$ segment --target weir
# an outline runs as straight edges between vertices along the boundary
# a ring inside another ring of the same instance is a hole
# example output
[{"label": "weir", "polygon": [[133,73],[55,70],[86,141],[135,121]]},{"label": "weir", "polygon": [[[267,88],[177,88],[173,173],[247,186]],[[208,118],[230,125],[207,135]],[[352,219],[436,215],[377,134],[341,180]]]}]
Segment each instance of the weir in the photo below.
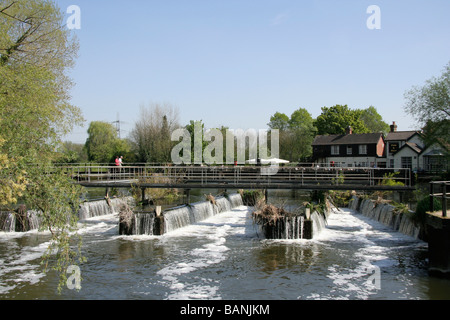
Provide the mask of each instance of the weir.
[{"label": "weir", "polygon": [[166,210],[159,216],[154,212],[138,212],[134,213],[131,222],[127,224],[124,222],[120,224],[119,231],[121,235],[160,235],[200,222],[220,213],[230,211],[235,208],[243,205],[240,194],[229,194],[225,196],[217,197],[212,201],[205,201],[176,207]]},{"label": "weir", "polygon": [[[18,212],[0,212],[0,231],[7,232],[26,232],[39,229],[41,224],[40,212],[35,210],[26,210],[22,212],[19,209]],[[126,198],[116,198],[101,200],[85,202],[81,204],[77,213],[80,221],[95,217],[118,213],[121,205],[128,202],[134,201],[132,197],[128,197]]]},{"label": "weir", "polygon": [[289,240],[308,239],[308,240],[312,239],[324,229],[326,224],[326,218],[330,212],[326,213],[325,216],[315,211],[308,217],[303,213],[299,214],[286,213],[286,215],[274,218],[268,217],[262,217],[254,213],[253,216],[254,221],[258,226],[261,232],[266,239],[284,239]]},{"label": "weir", "polygon": [[10,212],[0,212],[0,231],[9,232],[26,232],[32,230],[38,229],[40,224],[39,216],[37,211],[26,211],[22,213]]},{"label": "weir", "polygon": [[81,204],[79,209],[78,214],[80,220],[84,220],[95,217],[112,214],[119,213],[120,207],[121,205],[130,201],[134,201],[132,197],[125,198],[109,198],[104,200],[100,200],[87,202]]},{"label": "weir", "polygon": [[349,203],[349,208],[360,213],[365,216],[371,219],[379,222],[401,233],[412,237],[416,239],[419,239],[422,232],[421,228],[412,221],[407,214],[395,211],[395,207],[386,203],[377,203],[370,199],[363,199],[353,195]]}]

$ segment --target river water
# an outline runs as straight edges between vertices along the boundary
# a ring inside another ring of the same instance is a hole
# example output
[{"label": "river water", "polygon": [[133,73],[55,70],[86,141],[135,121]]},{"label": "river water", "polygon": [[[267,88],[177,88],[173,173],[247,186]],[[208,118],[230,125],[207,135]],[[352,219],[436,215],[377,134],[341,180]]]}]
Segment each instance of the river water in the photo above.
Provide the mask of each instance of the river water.
[{"label": "river water", "polygon": [[88,261],[81,266],[82,286],[80,290],[65,288],[59,296],[57,292],[57,276],[51,272],[45,275],[39,265],[40,259],[48,244],[49,235],[33,231],[22,234],[0,232],[0,299],[130,299],[175,300],[179,299],[232,300],[295,300],[344,299],[357,300],[450,299],[450,281],[431,277],[427,273],[427,244],[423,242],[390,230],[384,226],[348,209],[342,209],[329,217],[327,227],[314,240],[264,240],[250,218],[251,208],[242,206],[220,214],[202,222],[159,236],[118,236],[118,216],[114,214],[88,219],[80,223],[80,233],[83,237],[83,252]]}]

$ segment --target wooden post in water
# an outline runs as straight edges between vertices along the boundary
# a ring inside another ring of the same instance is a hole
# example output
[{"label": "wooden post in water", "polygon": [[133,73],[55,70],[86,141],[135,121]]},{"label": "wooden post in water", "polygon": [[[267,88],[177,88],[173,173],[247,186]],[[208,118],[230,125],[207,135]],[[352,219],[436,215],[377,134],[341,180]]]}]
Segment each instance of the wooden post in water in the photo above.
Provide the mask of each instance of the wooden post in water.
[{"label": "wooden post in water", "polygon": [[433,184],[431,181],[430,186],[430,212],[433,212],[434,210],[434,203],[433,188]]},{"label": "wooden post in water", "polygon": [[446,192],[447,194],[446,188],[446,182],[443,182],[442,185],[442,213],[443,217],[447,217],[447,211]]},{"label": "wooden post in water", "polygon": [[185,199],[184,204],[190,204],[190,189],[185,189]]},{"label": "wooden post in water", "polygon": [[145,197],[145,193],[146,189],[147,188],[143,187],[141,189],[141,200],[143,204],[144,204],[146,200]]},{"label": "wooden post in water", "polygon": [[164,228],[164,217],[161,213],[161,206],[157,206],[155,209],[155,218],[153,234],[156,235],[162,235],[165,233]]}]

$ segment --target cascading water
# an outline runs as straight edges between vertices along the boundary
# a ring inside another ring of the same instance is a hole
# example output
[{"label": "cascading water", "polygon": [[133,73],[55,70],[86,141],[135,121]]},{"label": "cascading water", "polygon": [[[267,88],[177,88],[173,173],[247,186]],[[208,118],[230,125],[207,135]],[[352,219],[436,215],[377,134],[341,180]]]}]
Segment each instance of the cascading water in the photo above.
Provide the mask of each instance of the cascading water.
[{"label": "cascading water", "polygon": [[227,197],[229,200],[231,204],[231,207],[234,208],[238,207],[243,206],[243,202],[242,198],[240,194],[231,194],[227,195]]},{"label": "cascading water", "polygon": [[323,230],[324,230],[326,226],[325,219],[322,215],[315,211],[311,214],[312,228],[312,236],[314,239],[314,236],[318,234]]},{"label": "cascading water", "polygon": [[215,204],[217,213],[219,213],[229,211],[233,208],[232,204],[229,199],[230,198],[221,197],[217,197],[215,200]]},{"label": "cascading water", "polygon": [[288,239],[303,239],[304,221],[304,217],[302,216],[292,216],[294,217],[290,217],[286,218],[285,225],[285,238]]},{"label": "cascading water", "polygon": [[153,213],[141,213],[137,214],[134,214],[133,229],[133,234],[136,235],[153,235],[154,233],[155,219],[155,214]]},{"label": "cascading water", "polygon": [[274,218],[262,216],[254,213],[254,220],[264,235],[268,239],[312,239],[326,228],[325,216],[314,211],[308,220],[304,216],[299,214],[295,215],[287,215],[280,217]]},{"label": "cascading water", "polygon": [[15,216],[13,213],[9,212],[0,212],[0,229],[1,231],[10,232],[14,232],[15,230]]},{"label": "cascading water", "polygon": [[177,229],[184,227],[193,223],[194,221],[192,210],[190,206],[183,206],[174,208],[168,210],[163,213],[164,221],[164,232],[170,232]]},{"label": "cascading water", "polygon": [[118,213],[121,204],[128,201],[132,200],[131,196],[130,198],[116,198],[105,200],[86,202],[80,205],[78,214],[80,220],[85,220],[94,217]]},{"label": "cascading water", "polygon": [[225,197],[216,197],[214,200],[214,204],[209,201],[199,202],[166,210],[162,214],[164,221],[164,233],[170,232],[177,229],[205,220],[217,214],[230,211],[234,208],[242,206],[242,199],[240,194],[232,194]]},{"label": "cascading water", "polygon": [[39,229],[40,223],[39,212],[31,210],[21,214],[9,212],[0,212],[0,231],[9,232],[25,232],[33,230]]},{"label": "cascading water", "polygon": [[406,214],[395,212],[395,207],[386,203],[381,203],[375,204],[371,199],[361,199],[356,196],[353,196],[349,204],[349,208],[360,213],[364,216],[379,222],[386,226],[390,227],[394,230],[417,239],[420,233],[420,227],[415,224]]}]

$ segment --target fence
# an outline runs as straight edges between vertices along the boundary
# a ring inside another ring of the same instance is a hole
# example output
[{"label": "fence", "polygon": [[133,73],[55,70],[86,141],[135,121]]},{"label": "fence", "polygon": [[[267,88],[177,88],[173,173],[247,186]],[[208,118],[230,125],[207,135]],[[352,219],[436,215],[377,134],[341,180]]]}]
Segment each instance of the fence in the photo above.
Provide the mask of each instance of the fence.
[{"label": "fence", "polygon": [[[450,191],[449,185],[450,187],[450,181],[432,181],[434,182],[430,182],[430,211],[434,213],[434,199],[436,198],[441,200],[442,212],[443,217],[447,217],[447,200],[450,199],[450,192],[447,192],[448,189]],[[436,187],[440,187],[440,190],[436,190]]]},{"label": "fence", "polygon": [[375,186],[379,185],[392,186],[398,186],[411,187],[411,171],[407,169],[359,168],[298,166],[294,167],[290,166],[283,167],[257,166],[178,166],[132,165],[122,167],[103,165],[98,166],[80,165],[62,167],[71,178],[80,183],[120,182],[131,181],[146,183],[179,185],[186,184],[198,184],[202,185],[226,183],[237,185],[242,184],[262,183],[271,184],[287,184],[310,185],[314,184],[337,185],[362,185]]}]

